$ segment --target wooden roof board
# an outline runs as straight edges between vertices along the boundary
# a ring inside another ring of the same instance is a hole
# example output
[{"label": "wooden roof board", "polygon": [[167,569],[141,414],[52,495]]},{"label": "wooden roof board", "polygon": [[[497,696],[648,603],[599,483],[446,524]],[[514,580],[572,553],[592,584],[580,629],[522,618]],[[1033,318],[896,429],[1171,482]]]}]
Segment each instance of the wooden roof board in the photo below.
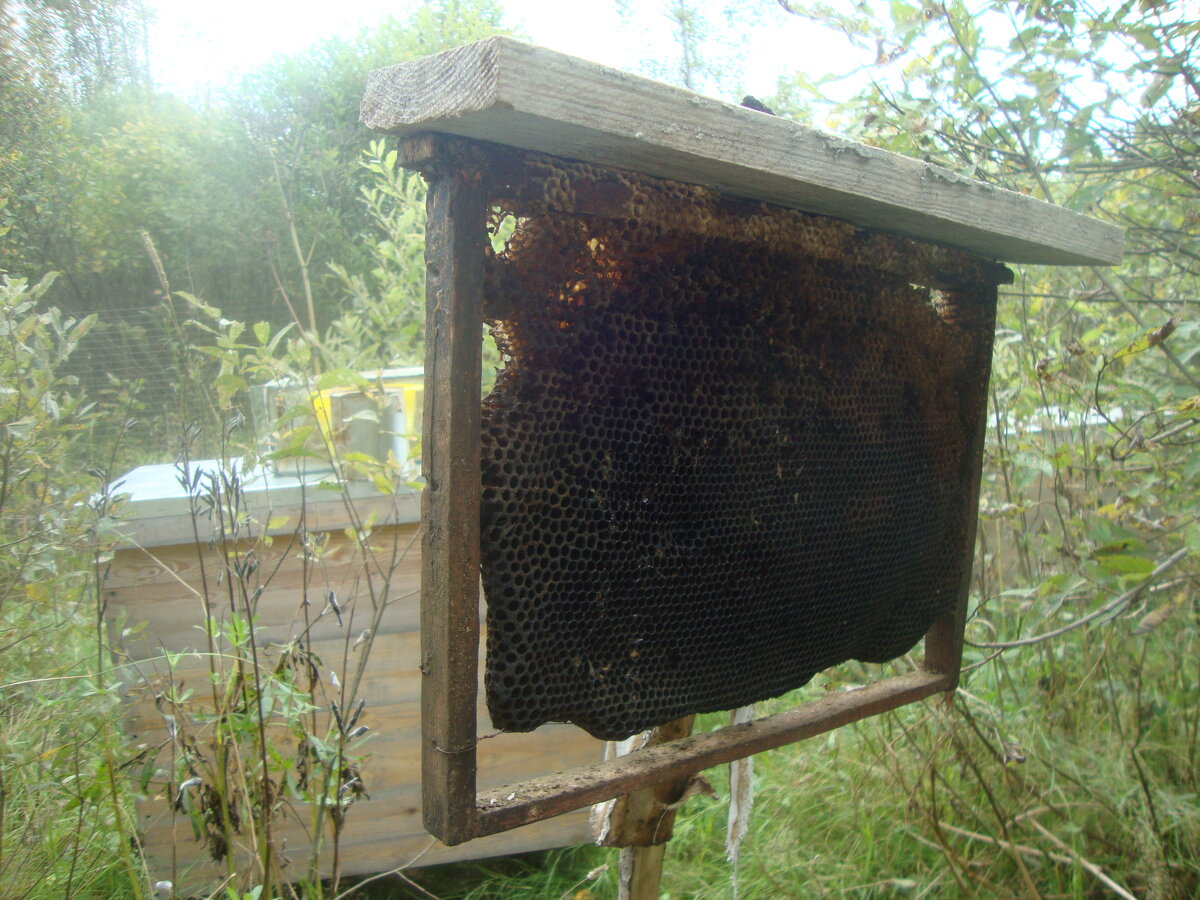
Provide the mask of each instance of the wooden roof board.
[{"label": "wooden roof board", "polygon": [[708,186],[724,193],[837,217],[862,226],[963,249],[987,258],[1011,262],[1074,265],[1110,265],[1120,261],[1124,238],[1122,229],[1021,194],[979,182],[934,165],[867,146],[782,119],[507,38],[497,37],[375,71],[368,77],[361,118],[371,129],[400,136],[432,131],[485,140]]}]

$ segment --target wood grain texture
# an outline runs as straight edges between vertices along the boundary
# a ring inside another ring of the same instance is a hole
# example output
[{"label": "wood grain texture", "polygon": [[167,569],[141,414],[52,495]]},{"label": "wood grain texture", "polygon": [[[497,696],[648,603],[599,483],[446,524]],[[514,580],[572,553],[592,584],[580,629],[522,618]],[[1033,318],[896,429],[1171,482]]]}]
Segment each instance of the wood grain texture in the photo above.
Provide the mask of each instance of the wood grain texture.
[{"label": "wood grain texture", "polygon": [[[118,550],[102,583],[110,605],[128,607],[131,618],[147,624],[143,632],[129,643],[142,659],[152,657],[160,646],[176,651],[201,649],[207,642],[197,624],[203,621],[202,591],[207,589],[215,619],[227,621],[231,607],[223,601],[225,581],[222,553],[217,547],[182,545]],[[239,547],[243,553],[253,547],[260,560],[256,578],[263,591],[258,601],[260,638],[264,643],[284,643],[295,638],[304,627],[304,600],[308,600],[312,639],[319,640],[343,638],[347,628],[360,630],[368,625],[371,603],[364,576],[365,559],[356,542],[340,531],[328,533],[318,558],[306,570],[300,563],[300,545],[281,535],[269,547],[244,541]],[[417,631],[421,557],[416,525],[378,526],[372,534],[372,569],[378,573],[386,572],[386,596],[391,609],[381,625],[390,631]],[[346,613],[346,625],[341,625],[325,607],[326,591],[334,591]],[[377,591],[383,588],[384,578],[375,578]]]},{"label": "wood grain texture", "polygon": [[[665,843],[672,838],[677,806],[681,801],[693,777],[692,773],[685,772],[678,777],[649,786],[619,797],[613,805],[608,831],[600,843],[607,846],[628,847],[649,847]],[[674,720],[652,730],[646,746],[656,746],[686,737],[692,732],[695,715]]]},{"label": "wood grain texture", "polygon": [[426,829],[450,846],[475,836],[476,731],[480,522],[480,430],[481,306],[487,199],[481,172],[463,163],[427,171],[426,282],[426,336],[423,471],[427,482],[422,498],[423,550],[421,625],[423,803]]},{"label": "wood grain texture", "polygon": [[666,850],[666,843],[648,846],[635,846],[622,849],[620,859],[618,900],[658,900],[661,896],[661,880]]},{"label": "wood grain texture", "polygon": [[996,188],[933,165],[886,152],[788,121],[506,38],[498,37],[376,71],[369,76],[361,111],[365,125],[379,131],[403,136],[428,131],[459,135],[709,186],[729,195],[767,201],[930,242],[966,249],[988,259],[1047,264],[1114,264],[1120,261],[1124,235],[1121,229],[1020,194]]},{"label": "wood grain texture", "polygon": [[[379,873],[400,867],[409,868],[494,857],[586,843],[589,836],[586,813],[579,812],[503,834],[499,834],[450,848],[428,835],[420,824],[420,796],[415,792],[405,798],[373,795],[372,800],[351,812],[340,853],[343,875]],[[144,846],[152,880],[172,880],[179,896],[206,896],[223,881],[224,866],[212,864],[203,845],[195,841],[187,821],[163,809],[145,813],[140,824],[147,834],[164,839]],[[283,872],[300,877],[306,858],[307,835],[291,822],[281,829],[281,836],[287,843],[290,865]],[[385,804],[405,811],[378,816],[377,808]],[[246,853],[247,847],[235,847],[234,853]]]},{"label": "wood grain texture", "polygon": [[747,724],[728,727],[642,750],[605,762],[478,793],[479,834],[489,834],[547,818],[664,781],[820,734],[952,688],[958,675],[922,672],[895,677],[848,692],[839,693]]}]

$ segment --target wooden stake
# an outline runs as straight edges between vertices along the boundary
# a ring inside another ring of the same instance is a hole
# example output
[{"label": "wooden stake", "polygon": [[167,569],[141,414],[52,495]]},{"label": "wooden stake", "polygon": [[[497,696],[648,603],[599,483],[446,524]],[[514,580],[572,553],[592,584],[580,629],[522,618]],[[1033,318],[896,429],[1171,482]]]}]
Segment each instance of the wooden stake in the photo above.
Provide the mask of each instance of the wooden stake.
[{"label": "wooden stake", "polygon": [[[603,844],[621,847],[619,870],[620,887],[617,900],[658,900],[666,844],[672,835],[676,812],[695,776],[689,772],[670,780],[637,790],[618,798],[610,815],[610,823]],[[646,747],[664,744],[690,735],[695,716],[686,716],[655,728],[646,743]]]},{"label": "wooden stake", "polygon": [[629,847],[621,849],[619,865],[619,887],[618,900],[658,900],[666,848],[666,844],[645,847]]}]

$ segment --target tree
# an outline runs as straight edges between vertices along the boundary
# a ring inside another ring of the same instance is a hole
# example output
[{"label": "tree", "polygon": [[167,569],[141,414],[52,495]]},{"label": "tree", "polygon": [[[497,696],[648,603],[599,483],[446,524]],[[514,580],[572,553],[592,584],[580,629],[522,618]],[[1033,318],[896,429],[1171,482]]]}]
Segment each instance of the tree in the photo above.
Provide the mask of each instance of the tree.
[{"label": "tree", "polygon": [[725,99],[735,99],[743,94],[741,81],[745,60],[745,31],[759,22],[764,14],[763,10],[736,3],[711,4],[685,0],[668,0],[646,5],[636,5],[626,0],[617,0],[616,9],[627,27],[641,33],[643,43],[654,48],[653,56],[642,60],[639,67],[647,76]]},{"label": "tree", "polygon": [[70,201],[68,186],[77,175],[68,156],[70,118],[81,104],[108,91],[145,83],[143,24],[140,5],[133,0],[0,0],[0,222],[11,229],[0,246],[0,269],[19,271],[46,269],[46,246],[55,243],[55,232]]},{"label": "tree", "polygon": [[[359,121],[358,110],[367,74],[373,69],[502,32],[500,6],[493,0],[441,0],[423,4],[405,21],[392,17],[350,39],[327,39],[304,53],[280,58],[246,78],[224,98],[230,115],[243,135],[240,141],[243,165],[255,173],[254,207],[263,212],[258,249],[270,270],[276,291],[288,294],[306,326],[324,327],[336,314],[342,284],[330,267],[335,263],[349,272],[361,272],[371,265],[368,247],[356,237],[375,228],[361,192],[369,186],[371,176],[359,163],[373,136]],[[313,307],[312,322],[300,305]]]},{"label": "tree", "polygon": [[46,300],[75,315],[102,313],[100,322],[72,359],[72,368],[93,387],[104,385],[105,372],[148,381],[163,403],[170,397],[170,355],[163,353],[161,287],[141,237],[147,231],[172,278],[172,287],[214,300],[233,318],[282,324],[296,316],[306,328],[323,329],[354,296],[342,275],[363,276],[375,267],[373,244],[380,232],[362,192],[375,178],[359,162],[374,136],[357,121],[366,74],[373,68],[498,32],[501,12],[495,0],[441,0],[425,3],[403,20],[391,18],[351,38],[330,38],[304,52],[280,57],[196,106],[148,90],[124,49],[138,33],[133,0],[47,3],[0,1],[0,10],[12,27],[0,33],[0,114],[0,195],[0,224],[11,229],[0,241],[0,267],[16,273],[61,272]]}]

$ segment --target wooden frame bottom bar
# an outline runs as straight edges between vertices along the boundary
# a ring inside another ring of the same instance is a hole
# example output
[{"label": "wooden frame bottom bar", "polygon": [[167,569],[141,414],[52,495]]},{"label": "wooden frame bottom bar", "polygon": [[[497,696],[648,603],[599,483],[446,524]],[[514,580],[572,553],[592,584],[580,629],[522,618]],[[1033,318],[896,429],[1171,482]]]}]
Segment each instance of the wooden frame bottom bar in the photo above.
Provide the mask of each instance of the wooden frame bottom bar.
[{"label": "wooden frame bottom bar", "polygon": [[552,817],[612,798],[681,774],[692,773],[826,732],[844,725],[956,688],[958,675],[926,671],[894,677],[868,686],[831,695],[778,714],[651,747],[602,763],[581,767],[484,792],[477,795],[475,837],[496,833]]}]

